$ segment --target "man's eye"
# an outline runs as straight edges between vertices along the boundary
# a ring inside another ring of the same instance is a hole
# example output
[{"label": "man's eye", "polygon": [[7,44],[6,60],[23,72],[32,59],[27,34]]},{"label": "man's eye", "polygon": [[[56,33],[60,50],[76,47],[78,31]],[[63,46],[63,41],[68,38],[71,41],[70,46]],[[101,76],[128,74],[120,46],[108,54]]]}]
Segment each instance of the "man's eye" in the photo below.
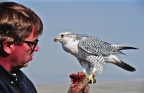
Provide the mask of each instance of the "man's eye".
[{"label": "man's eye", "polygon": [[35,45],[31,43],[30,44],[29,42],[29,46],[32,47]]}]

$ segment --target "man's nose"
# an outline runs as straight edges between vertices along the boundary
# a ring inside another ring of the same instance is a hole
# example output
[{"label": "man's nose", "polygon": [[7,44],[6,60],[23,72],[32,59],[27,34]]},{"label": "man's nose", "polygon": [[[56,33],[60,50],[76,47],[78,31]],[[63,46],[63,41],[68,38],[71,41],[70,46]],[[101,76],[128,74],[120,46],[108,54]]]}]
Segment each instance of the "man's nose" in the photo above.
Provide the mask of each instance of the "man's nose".
[{"label": "man's nose", "polygon": [[36,47],[35,46],[34,50],[36,53],[39,49],[39,46],[37,44]]}]

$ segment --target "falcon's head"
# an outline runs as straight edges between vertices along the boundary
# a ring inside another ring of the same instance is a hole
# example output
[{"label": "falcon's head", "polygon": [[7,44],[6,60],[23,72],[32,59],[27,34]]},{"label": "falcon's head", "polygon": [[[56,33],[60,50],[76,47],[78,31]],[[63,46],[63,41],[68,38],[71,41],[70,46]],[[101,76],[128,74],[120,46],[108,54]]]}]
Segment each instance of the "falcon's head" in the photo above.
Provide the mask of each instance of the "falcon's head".
[{"label": "falcon's head", "polygon": [[58,41],[62,43],[62,44],[66,44],[70,41],[74,41],[76,36],[76,35],[71,32],[63,32],[59,33],[54,39],[54,42]]}]

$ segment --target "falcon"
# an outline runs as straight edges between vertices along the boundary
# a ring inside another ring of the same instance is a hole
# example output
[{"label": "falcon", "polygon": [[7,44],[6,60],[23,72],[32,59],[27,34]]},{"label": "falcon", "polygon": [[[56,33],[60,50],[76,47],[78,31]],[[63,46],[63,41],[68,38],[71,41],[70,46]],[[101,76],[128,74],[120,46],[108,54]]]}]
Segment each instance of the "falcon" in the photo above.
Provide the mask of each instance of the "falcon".
[{"label": "falcon", "polygon": [[103,71],[103,64],[106,63],[111,63],[116,65],[128,71],[132,72],[136,70],[135,68],[124,62],[116,55],[121,54],[125,54],[120,50],[133,49],[138,49],[138,48],[127,46],[122,45],[110,44],[106,42],[101,40],[96,37],[83,34],[76,34],[66,31],[68,32],[62,32],[57,35],[54,39],[55,43],[57,41],[59,41],[62,45],[63,50],[71,54],[77,58],[79,62],[82,67],[84,73],[88,75],[89,80],[93,83],[94,81],[95,72],[102,73]]}]

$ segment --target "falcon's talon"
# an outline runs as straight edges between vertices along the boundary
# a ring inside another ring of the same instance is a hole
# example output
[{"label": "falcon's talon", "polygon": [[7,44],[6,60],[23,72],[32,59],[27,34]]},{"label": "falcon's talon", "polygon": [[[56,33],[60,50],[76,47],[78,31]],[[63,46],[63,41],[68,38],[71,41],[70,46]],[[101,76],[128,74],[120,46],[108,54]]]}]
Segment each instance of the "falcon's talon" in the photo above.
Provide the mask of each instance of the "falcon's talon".
[{"label": "falcon's talon", "polygon": [[92,84],[96,83],[94,82],[94,78],[93,75],[89,75],[91,76],[88,76],[89,82]]}]

